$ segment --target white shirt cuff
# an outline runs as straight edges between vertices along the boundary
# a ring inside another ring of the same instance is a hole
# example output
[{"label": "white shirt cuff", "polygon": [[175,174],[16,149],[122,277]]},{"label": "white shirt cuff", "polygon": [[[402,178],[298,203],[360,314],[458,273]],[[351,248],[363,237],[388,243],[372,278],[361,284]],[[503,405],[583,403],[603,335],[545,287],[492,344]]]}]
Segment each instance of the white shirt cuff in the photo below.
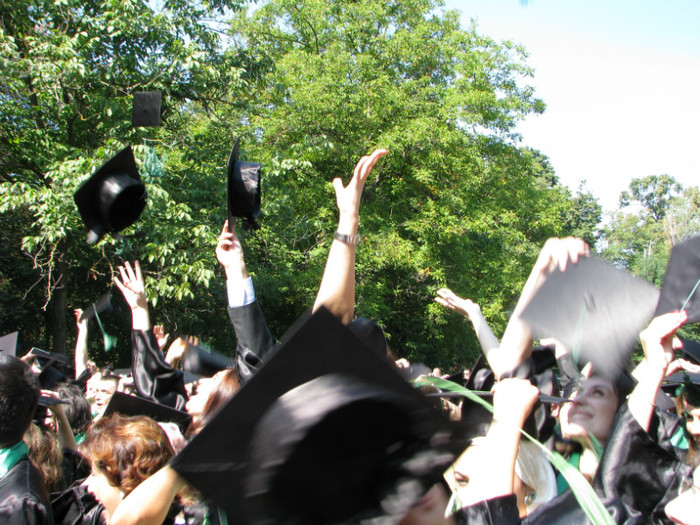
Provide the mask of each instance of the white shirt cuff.
[{"label": "white shirt cuff", "polygon": [[226,282],[227,286],[228,304],[230,308],[244,306],[254,302],[256,298],[252,278],[252,276],[244,279],[228,280]]}]

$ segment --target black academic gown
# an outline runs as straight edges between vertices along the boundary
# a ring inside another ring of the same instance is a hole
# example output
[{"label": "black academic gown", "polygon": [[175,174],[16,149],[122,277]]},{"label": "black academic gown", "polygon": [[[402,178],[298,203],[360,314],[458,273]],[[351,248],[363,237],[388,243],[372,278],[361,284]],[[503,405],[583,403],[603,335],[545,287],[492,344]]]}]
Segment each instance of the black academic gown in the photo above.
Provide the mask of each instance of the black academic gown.
[{"label": "black academic gown", "polygon": [[[649,433],[645,432],[636,421],[625,403],[619,411],[596,476],[593,486],[617,525],[672,524],[664,512],[665,505],[678,494],[681,480],[690,474],[690,468],[681,461],[670,444],[664,438],[663,424],[657,416],[653,418]],[[483,525],[574,525],[590,523],[571,492],[567,491],[538,508],[534,513],[521,520],[518,516],[515,496],[504,496],[475,504],[456,513],[455,518],[458,524]]]},{"label": "black academic gown", "polygon": [[275,341],[268,327],[258,302],[256,301],[244,306],[228,308],[228,313],[234,329],[237,341],[236,356],[236,364],[239,376],[242,382],[246,382],[256,373],[271,354],[275,345]]},{"label": "black academic gown", "polygon": [[0,481],[0,522],[4,525],[50,525],[54,523],[49,496],[40,473],[25,454]]},{"label": "black academic gown", "polygon": [[149,330],[132,330],[132,364],[134,384],[139,395],[145,398],[184,412],[187,398],[182,371],[174,369],[167,363],[159,347],[152,329]]},{"label": "black academic gown", "polygon": [[[184,410],[187,398],[182,371],[173,369],[167,362],[158,346],[153,330],[132,330],[132,364],[135,387],[140,396],[180,410]],[[275,342],[269,330],[257,300],[246,306],[227,308],[236,336],[236,366],[240,379],[244,383],[258,371],[275,346]]]}]

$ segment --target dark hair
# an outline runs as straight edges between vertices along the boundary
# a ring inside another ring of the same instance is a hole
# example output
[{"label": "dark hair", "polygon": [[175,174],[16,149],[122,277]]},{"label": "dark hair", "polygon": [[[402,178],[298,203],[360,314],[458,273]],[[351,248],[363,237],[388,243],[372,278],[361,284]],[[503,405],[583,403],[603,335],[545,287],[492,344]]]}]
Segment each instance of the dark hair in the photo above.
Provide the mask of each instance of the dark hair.
[{"label": "dark hair", "polygon": [[60,399],[69,403],[64,406],[64,412],[72,429],[74,434],[85,432],[92,418],[90,403],[83,394],[78,386],[69,384],[61,384],[53,389],[59,394]]},{"label": "dark hair", "polygon": [[30,459],[39,471],[49,492],[57,492],[66,488],[64,483],[63,472],[63,451],[56,435],[49,429],[31,422],[23,438],[28,448]]},{"label": "dark hair", "polygon": [[20,441],[31,422],[37,407],[39,396],[39,390],[37,378],[28,365],[16,357],[0,353],[0,448],[4,448],[15,444]]}]

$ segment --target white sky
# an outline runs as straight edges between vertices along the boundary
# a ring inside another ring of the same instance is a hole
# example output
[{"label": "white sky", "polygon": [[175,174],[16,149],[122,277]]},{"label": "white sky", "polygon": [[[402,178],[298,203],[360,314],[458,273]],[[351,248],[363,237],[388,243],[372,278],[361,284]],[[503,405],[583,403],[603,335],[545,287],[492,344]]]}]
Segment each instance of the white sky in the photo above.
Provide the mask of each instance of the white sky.
[{"label": "white sky", "polygon": [[529,0],[525,5],[519,0],[446,0],[446,8],[460,10],[465,27],[474,17],[480,33],[498,40],[508,40],[523,44],[530,54],[528,62],[536,71],[530,82],[547,105],[546,113],[529,117],[519,128],[524,144],[536,148],[549,157],[560,180],[575,192],[582,179],[607,212],[616,208],[620,192],[627,189],[631,179],[654,174],[669,174],[686,186],[700,185],[700,0]]}]

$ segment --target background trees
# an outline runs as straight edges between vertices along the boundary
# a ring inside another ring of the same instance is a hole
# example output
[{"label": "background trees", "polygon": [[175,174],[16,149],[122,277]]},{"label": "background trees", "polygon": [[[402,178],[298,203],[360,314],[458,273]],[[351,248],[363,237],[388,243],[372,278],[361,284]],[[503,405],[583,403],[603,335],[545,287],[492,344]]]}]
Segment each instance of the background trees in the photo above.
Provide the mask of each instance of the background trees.
[{"label": "background trees", "polygon": [[[243,236],[257,293],[275,334],[280,335],[313,301],[337,217],[331,182],[336,175],[347,179],[358,157],[379,146],[391,150],[365,189],[361,222],[362,244],[358,251],[358,312],[383,324],[396,353],[444,367],[468,364],[478,350],[468,325],[432,302],[436,288],[446,285],[480,303],[497,331],[503,327],[510,307],[542,243],[548,236],[575,233],[593,239],[600,208],[583,190],[574,196],[558,182],[543,154],[520,147],[512,129],[522,116],[545,109],[526,82],[531,73],[523,49],[479,35],[474,27],[461,28],[456,12],[443,13],[435,0],[337,2],[272,0],[245,11],[233,1],[198,3],[183,0],[162,5],[137,1],[62,2],[46,4],[29,0],[2,3],[2,102],[0,109],[0,204],[3,244],[11,247],[0,261],[1,325],[3,332],[19,328],[32,343],[65,352],[72,307],[87,306],[108,289],[112,270],[121,260],[141,259],[156,322],[166,323],[167,330],[194,333],[223,353],[234,345],[224,311],[223,275],[218,272],[213,252],[225,211],[225,163],[235,136],[243,137],[243,156],[264,164],[262,229]],[[150,198],[142,219],[120,239],[108,239],[88,248],[71,196],[86,175],[125,142],[133,142]],[[162,90],[165,98],[162,128],[133,130],[130,126],[131,94],[144,89]],[[100,357],[123,365],[128,358],[128,320],[117,316],[110,324],[121,331],[120,354]],[[37,316],[44,304],[51,315]]]}]

